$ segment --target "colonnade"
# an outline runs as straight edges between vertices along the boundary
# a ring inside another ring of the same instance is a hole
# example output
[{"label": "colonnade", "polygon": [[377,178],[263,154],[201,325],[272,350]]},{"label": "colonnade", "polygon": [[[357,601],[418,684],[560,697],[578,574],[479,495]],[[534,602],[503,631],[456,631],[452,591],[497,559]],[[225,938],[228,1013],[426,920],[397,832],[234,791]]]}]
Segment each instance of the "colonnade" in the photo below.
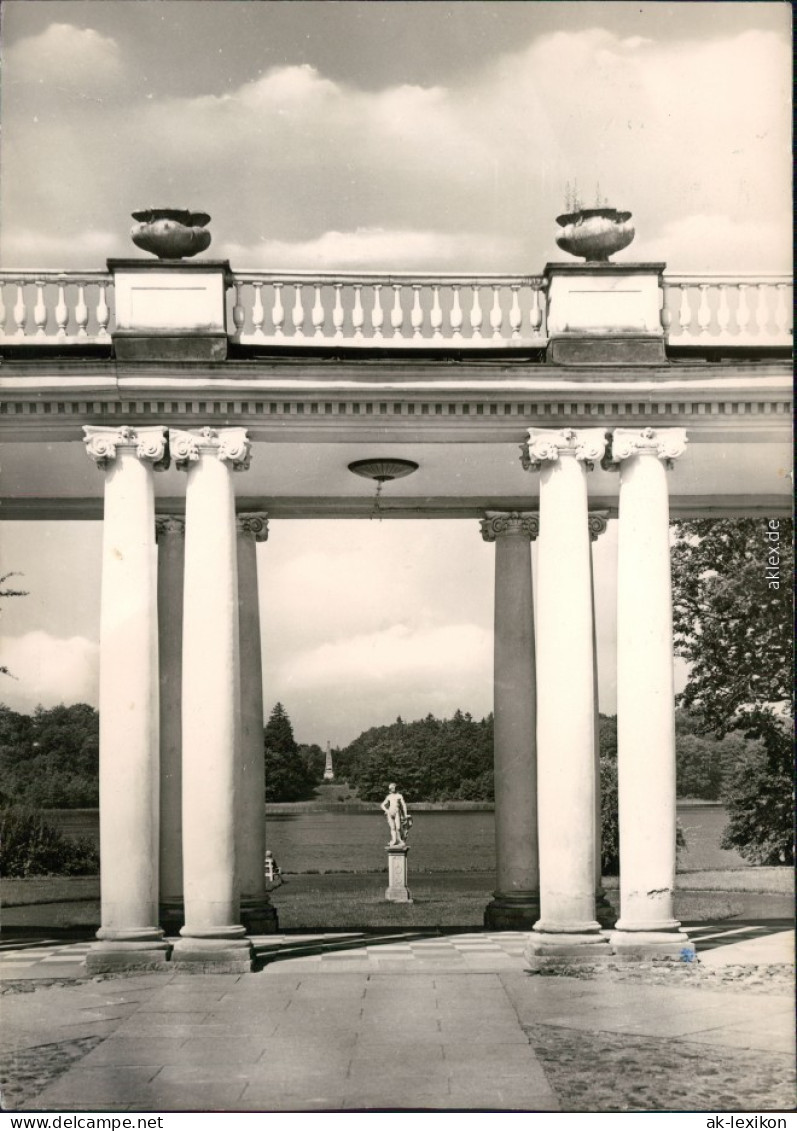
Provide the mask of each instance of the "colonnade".
[{"label": "colonnade", "polygon": [[[675,856],[675,770],[667,466],[686,449],[683,429],[615,429],[610,436],[598,429],[530,429],[524,449],[524,468],[539,475],[539,512],[488,512],[482,522],[482,537],[496,544],[495,671],[496,892],[484,918],[490,927],[530,929],[528,957],[532,964],[591,961],[601,954],[678,956],[691,947],[673,915]],[[232,476],[248,466],[251,445],[243,428],[178,430],[85,427],[85,449],[105,474],[100,695],[100,769],[102,926],[86,963],[91,971],[167,962],[214,970],[249,970],[253,953],[244,921],[252,931],[274,930],[276,919],[264,888],[263,725],[255,543],[268,535],[264,514],[236,515]],[[620,917],[611,935],[601,929],[596,677],[591,542],[606,520],[588,512],[587,475],[604,458],[619,472],[618,612],[618,751],[621,869]],[[165,458],[168,453],[187,474],[185,520],[154,515],[154,474]],[[171,955],[159,924],[180,912],[185,918]],[[530,542],[538,539],[535,630]]]}]

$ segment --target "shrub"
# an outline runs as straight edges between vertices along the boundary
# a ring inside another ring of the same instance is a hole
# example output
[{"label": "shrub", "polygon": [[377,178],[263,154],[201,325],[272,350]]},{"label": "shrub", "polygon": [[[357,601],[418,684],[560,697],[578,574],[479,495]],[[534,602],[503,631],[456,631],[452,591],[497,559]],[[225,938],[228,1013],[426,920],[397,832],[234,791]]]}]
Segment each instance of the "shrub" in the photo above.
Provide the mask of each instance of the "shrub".
[{"label": "shrub", "polygon": [[785,721],[768,712],[761,712],[757,718],[755,730],[760,739],[755,743],[750,743],[725,783],[723,797],[729,817],[721,844],[723,848],[736,849],[746,860],[759,865],[794,865],[794,787],[792,743],[790,729]]},{"label": "shrub", "polygon": [[99,853],[93,842],[87,839],[70,840],[59,830],[46,822],[38,812],[17,807],[8,807],[0,811],[0,872],[4,876],[18,878],[41,875],[56,875],[71,876],[96,874],[99,870]]}]

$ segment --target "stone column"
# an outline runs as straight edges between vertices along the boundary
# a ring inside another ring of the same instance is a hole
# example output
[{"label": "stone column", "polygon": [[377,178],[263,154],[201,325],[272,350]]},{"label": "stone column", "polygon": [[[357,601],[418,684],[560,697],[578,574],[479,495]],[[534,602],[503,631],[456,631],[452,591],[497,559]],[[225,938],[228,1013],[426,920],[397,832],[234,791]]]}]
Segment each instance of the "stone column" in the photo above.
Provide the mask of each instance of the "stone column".
[{"label": "stone column", "polygon": [[236,826],[241,898],[241,920],[247,931],[257,934],[274,933],[277,929],[277,914],[265,889],[264,865],[266,842],[265,811],[264,738],[261,643],[256,546],[268,538],[268,521],[266,513],[244,513],[237,516],[237,539],[241,689],[241,775],[240,802]]},{"label": "stone column", "polygon": [[170,431],[170,449],[179,466],[187,472],[183,636],[182,736],[183,740],[183,857],[185,922],[173,952],[173,963],[197,969],[222,972],[243,972],[251,969],[252,947],[240,922],[239,880],[236,871],[236,811],[239,785],[240,695],[236,526],[232,473],[248,466],[249,444],[245,430],[238,428],[216,430],[207,427],[197,432]]},{"label": "stone column", "polygon": [[676,854],[676,782],[672,610],[667,467],[686,450],[684,429],[645,430],[617,429],[613,432],[612,460],[620,465],[618,560],[618,775],[621,866],[620,887],[621,909],[611,943],[621,957],[694,957],[694,948],[673,914]]},{"label": "stone column", "polygon": [[[600,762],[600,735],[596,615],[594,553],[590,554],[590,584],[592,596],[593,618],[592,626],[593,654],[594,734],[595,770],[595,874],[596,918],[603,928],[615,925],[616,915],[607,897],[602,884],[602,804]],[[600,535],[606,531],[608,522],[608,511],[589,511],[589,527],[591,543],[595,543]]]},{"label": "stone column", "polygon": [[595,724],[592,599],[590,581],[590,542],[586,472],[604,454],[605,438],[603,430],[529,430],[524,467],[540,471],[540,531],[537,560],[538,782],[541,916],[532,933],[526,957],[533,967],[594,961],[607,946],[595,916]]},{"label": "stone column", "polygon": [[185,522],[183,516],[159,515],[156,519],[156,537],[158,548],[158,616],[159,638],[160,704],[160,885],[159,909],[160,922],[170,934],[177,932],[184,922],[182,859],[182,723],[181,716],[183,587]]},{"label": "stone column", "polygon": [[531,513],[488,513],[480,525],[484,540],[496,543],[494,651],[494,768],[495,790],[496,885],[493,901],[485,909],[484,921],[486,929],[530,929],[539,918],[539,869],[537,823],[537,775],[534,625],[530,542],[538,536],[538,516]]},{"label": "stone column", "polygon": [[85,963],[90,974],[130,968],[163,966],[169,949],[158,926],[158,784],[159,762],[158,715],[158,650],[156,597],[156,561],[153,468],[165,460],[165,434],[163,428],[108,428],[85,426],[84,441],[88,454],[105,473],[100,636],[100,834],[102,925]]}]

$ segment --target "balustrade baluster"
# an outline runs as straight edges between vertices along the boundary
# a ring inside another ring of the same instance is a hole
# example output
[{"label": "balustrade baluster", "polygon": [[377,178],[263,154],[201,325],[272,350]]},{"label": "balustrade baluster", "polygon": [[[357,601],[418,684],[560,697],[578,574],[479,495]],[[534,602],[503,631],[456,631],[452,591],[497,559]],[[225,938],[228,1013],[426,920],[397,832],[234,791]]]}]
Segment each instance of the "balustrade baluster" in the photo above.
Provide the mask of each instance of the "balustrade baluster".
[{"label": "balustrade baluster", "polygon": [[295,337],[300,338],[304,337],[303,327],[304,319],[304,314],[302,294],[302,283],[294,283],[295,293],[295,299],[292,314],[292,320]]},{"label": "balustrade baluster", "polygon": [[490,315],[490,322],[493,332],[493,339],[500,339],[503,320],[503,313],[501,308],[500,295],[500,285],[493,283],[493,302]]},{"label": "balustrade baluster", "polygon": [[708,336],[711,320],[711,312],[708,297],[708,284],[700,283],[699,288],[700,293],[699,297],[697,317],[698,324],[701,336]]},{"label": "balustrade baluster", "polygon": [[727,337],[731,314],[727,296],[727,285],[722,282],[719,286],[719,300],[717,314],[717,320],[720,338]]},{"label": "balustrade baluster", "polygon": [[362,284],[354,283],[354,301],[352,315],[352,324],[355,338],[363,338],[364,311],[361,299]]},{"label": "balustrade baluster", "polygon": [[394,296],[394,301],[390,319],[394,338],[402,338],[403,311],[400,294],[401,290],[401,284],[393,284]]},{"label": "balustrade baluster", "polygon": [[452,307],[450,315],[450,324],[454,338],[461,338],[461,330],[463,322],[463,313],[460,302],[460,284],[453,284],[453,296]]},{"label": "balustrade baluster", "polygon": [[343,338],[344,311],[342,301],[342,283],[334,283],[335,296],[333,314],[334,338],[339,340]]},{"label": "balustrade baluster", "polygon": [[36,302],[34,308],[34,322],[36,326],[36,336],[42,338],[46,337],[46,330],[48,319],[48,313],[44,295],[45,284],[37,280],[35,284],[37,293]]},{"label": "balustrade baluster", "polygon": [[69,314],[66,301],[65,290],[65,285],[60,281],[57,286],[57,299],[55,309],[55,316],[57,327],[56,337],[59,339],[65,339],[67,335],[67,327]]},{"label": "balustrade baluster", "polygon": [[325,314],[322,299],[322,287],[320,283],[314,283],[314,302],[311,314],[311,318],[315,337],[322,337],[324,328]]},{"label": "balustrade baluster", "polygon": [[666,283],[662,283],[661,294],[660,322],[666,339],[668,337],[672,321],[672,313],[669,304],[669,297],[671,289]]},{"label": "balustrade baluster", "polygon": [[413,304],[411,312],[411,323],[413,330],[413,335],[416,339],[422,337],[421,329],[423,322],[423,313],[420,300],[420,284],[412,284],[414,295]]},{"label": "balustrade baluster", "polygon": [[767,297],[769,289],[767,283],[763,282],[759,282],[757,289],[757,300],[755,309],[752,318],[752,328],[753,332],[760,335],[764,333],[768,324],[768,308]]},{"label": "balustrade baluster", "polygon": [[442,331],[443,313],[440,301],[440,288],[438,284],[433,284],[433,301],[430,316],[430,322],[433,333],[433,337],[437,339],[442,338]]},{"label": "balustrade baluster", "polygon": [[741,283],[738,284],[739,298],[736,315],[737,324],[739,336],[744,336],[747,332],[750,319],[750,312],[747,295],[747,284]]},{"label": "balustrade baluster", "polygon": [[371,314],[371,323],[373,330],[373,337],[380,339],[383,337],[382,328],[384,321],[384,313],[381,304],[381,294],[382,284],[374,284],[374,302]]},{"label": "balustrade baluster", "polygon": [[681,298],[679,310],[679,328],[681,335],[688,336],[691,330],[692,314],[688,284],[680,283]]},{"label": "balustrade baluster", "polygon": [[479,283],[472,284],[473,300],[470,316],[470,323],[473,339],[482,339],[481,328],[483,318],[483,313],[481,308],[479,295],[480,289]]},{"label": "balustrade baluster", "polygon": [[279,337],[283,336],[284,332],[283,328],[285,316],[284,308],[282,302],[281,291],[284,284],[281,282],[273,282],[274,294],[274,299],[272,311],[272,320],[275,336]]},{"label": "balustrade baluster", "polygon": [[101,339],[108,336],[108,327],[110,319],[110,310],[107,298],[107,282],[103,280],[99,284],[99,292],[96,313],[96,317],[98,325],[97,337]]},{"label": "balustrade baluster", "polygon": [[240,336],[244,327],[245,319],[245,313],[241,298],[241,294],[242,284],[236,280],[234,286],[234,301],[232,315],[236,334]]},{"label": "balustrade baluster", "polygon": [[791,304],[789,301],[788,288],[786,284],[782,283],[777,283],[776,288],[775,326],[776,325],[778,336],[788,336],[790,333],[790,326]]},{"label": "balustrade baluster", "polygon": [[262,299],[262,282],[255,282],[252,312],[253,332],[256,337],[265,337],[264,325],[265,319],[265,311]]},{"label": "balustrade baluster", "polygon": [[77,326],[77,336],[85,339],[88,335],[88,308],[85,299],[85,283],[78,283],[78,290],[77,300],[75,308],[75,318]]},{"label": "balustrade baluster", "polygon": [[4,302],[4,294],[5,286],[4,282],[0,279],[0,337],[5,336],[6,309]]},{"label": "balustrade baluster", "polygon": [[519,284],[511,284],[511,303],[509,315],[509,320],[512,339],[515,340],[520,337],[520,330],[522,326],[522,314],[519,301]]},{"label": "balustrade baluster", "polygon": [[24,336],[27,320],[27,310],[23,283],[17,283],[17,297],[13,312],[16,329],[16,336]]},{"label": "balustrade baluster", "polygon": [[530,322],[533,333],[536,335],[540,330],[542,323],[543,312],[540,300],[541,297],[539,285],[532,285],[532,305],[530,315]]}]

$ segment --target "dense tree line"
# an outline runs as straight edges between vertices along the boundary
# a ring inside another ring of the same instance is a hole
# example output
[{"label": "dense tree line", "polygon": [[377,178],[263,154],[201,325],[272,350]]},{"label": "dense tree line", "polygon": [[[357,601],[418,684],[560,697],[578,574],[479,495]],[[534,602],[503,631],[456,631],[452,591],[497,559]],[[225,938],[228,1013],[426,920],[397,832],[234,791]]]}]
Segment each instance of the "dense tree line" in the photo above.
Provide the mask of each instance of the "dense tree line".
[{"label": "dense tree line", "polygon": [[99,732],[99,716],[95,709],[85,703],[46,709],[38,707],[33,715],[20,714],[0,704],[0,800],[6,804],[17,804],[32,808],[92,808],[98,806]]}]

